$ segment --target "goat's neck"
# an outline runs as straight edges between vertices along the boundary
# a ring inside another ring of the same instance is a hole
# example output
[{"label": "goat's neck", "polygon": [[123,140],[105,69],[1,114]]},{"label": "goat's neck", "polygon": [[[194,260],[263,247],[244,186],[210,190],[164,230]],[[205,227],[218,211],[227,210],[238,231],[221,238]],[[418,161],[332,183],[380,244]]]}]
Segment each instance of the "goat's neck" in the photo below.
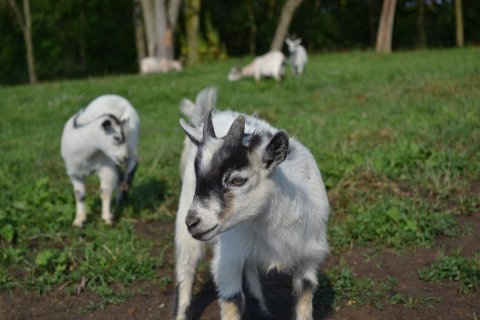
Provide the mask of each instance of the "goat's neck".
[{"label": "goat's neck", "polygon": [[243,67],[241,71],[243,76],[253,76],[255,74],[255,70],[254,63],[251,63]]}]

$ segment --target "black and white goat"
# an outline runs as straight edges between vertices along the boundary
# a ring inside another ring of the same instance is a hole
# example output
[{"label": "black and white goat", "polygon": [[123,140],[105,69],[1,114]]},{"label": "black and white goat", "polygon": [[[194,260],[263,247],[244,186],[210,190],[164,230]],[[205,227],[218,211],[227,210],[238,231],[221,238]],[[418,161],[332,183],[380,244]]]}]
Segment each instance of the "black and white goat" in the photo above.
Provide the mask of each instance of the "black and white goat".
[{"label": "black and white goat", "polygon": [[185,145],[185,161],[181,193],[176,222],[175,238],[176,252],[176,282],[177,286],[175,312],[175,320],[186,320],[197,264],[203,255],[205,243],[210,242],[214,248],[212,269],[219,296],[222,320],[232,320],[241,319],[245,301],[242,285],[243,274],[249,291],[257,301],[262,313],[269,315],[259,280],[259,273],[274,269],[292,274],[295,319],[300,320],[312,319],[312,297],[317,284],[317,269],[328,253],[327,230],[329,207],[326,191],[315,159],[306,147],[283,131],[274,128],[264,121],[254,117],[230,111],[218,112],[210,110],[212,101],[216,101],[216,90],[208,87],[197,96],[195,107],[208,115],[201,126],[189,125],[183,119],[179,121],[190,141]]},{"label": "black and white goat", "polygon": [[300,38],[294,39],[286,38],[285,43],[287,44],[288,50],[290,54],[288,61],[291,65],[292,73],[295,75],[303,75],[308,59],[307,53],[305,48],[301,45],[302,39]]},{"label": "black and white goat", "polygon": [[228,80],[233,81],[237,81],[244,77],[249,76],[253,76],[256,82],[260,81],[262,77],[273,77],[277,81],[283,80],[284,72],[284,67],[285,57],[282,52],[278,51],[272,51],[260,56],[256,57],[252,62],[245,66],[241,68],[237,67],[232,68],[228,76]]},{"label": "black and white goat", "polygon": [[[115,95],[104,95],[95,99],[86,107],[70,118],[65,124],[61,140],[61,154],[64,160],[67,173],[73,185],[76,202],[76,213],[73,225],[78,227],[82,226],[86,219],[86,211],[84,200],[86,195],[85,184],[85,178],[95,171],[99,174],[100,181],[100,193],[102,201],[102,218],[106,224],[112,224],[113,216],[111,212],[111,195],[114,190],[119,191],[119,201],[126,196],[131,186],[138,163],[137,158],[137,147],[139,140],[140,121],[137,113],[132,105],[125,98]],[[121,169],[125,167],[125,174]]]}]

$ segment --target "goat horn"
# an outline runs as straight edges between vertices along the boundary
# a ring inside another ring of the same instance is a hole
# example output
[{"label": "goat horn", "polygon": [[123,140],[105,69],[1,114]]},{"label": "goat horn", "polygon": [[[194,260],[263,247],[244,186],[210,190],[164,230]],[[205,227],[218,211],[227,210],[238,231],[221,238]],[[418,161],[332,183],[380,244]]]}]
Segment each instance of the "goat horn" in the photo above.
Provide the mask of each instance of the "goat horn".
[{"label": "goat horn", "polygon": [[205,140],[205,137],[211,137],[216,138],[216,135],[214,129],[212,120],[213,108],[209,111],[209,112],[204,124],[203,131],[203,136]]},{"label": "goat horn", "polygon": [[225,143],[230,144],[234,144],[238,142],[239,140],[243,139],[243,136],[245,128],[245,117],[243,116],[238,116],[234,121],[231,126],[225,138]]}]

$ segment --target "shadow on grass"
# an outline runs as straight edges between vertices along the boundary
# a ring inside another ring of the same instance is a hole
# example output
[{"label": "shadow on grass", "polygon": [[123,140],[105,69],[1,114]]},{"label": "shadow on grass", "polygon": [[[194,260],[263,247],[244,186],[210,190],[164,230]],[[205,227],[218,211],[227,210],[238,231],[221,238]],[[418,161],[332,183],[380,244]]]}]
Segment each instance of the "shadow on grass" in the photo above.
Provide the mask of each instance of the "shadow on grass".
[{"label": "shadow on grass", "polygon": [[[281,320],[288,320],[293,319],[293,303],[291,283],[291,276],[276,272],[271,272],[267,275],[262,277],[262,287],[268,307],[272,314],[272,319]],[[335,298],[334,290],[330,279],[324,274],[318,274],[319,284],[313,300],[313,319],[317,320],[321,320],[326,318],[332,310]],[[190,319],[195,320],[200,320],[202,316],[207,315],[207,318],[213,318],[218,315],[205,314],[209,306],[213,303],[217,303],[217,295],[213,281],[210,279],[192,299],[192,304],[189,311]],[[248,288],[243,288],[246,298],[246,307],[242,320],[256,320],[261,319],[259,309],[255,299],[248,293]]]},{"label": "shadow on grass", "polygon": [[134,215],[138,215],[141,211],[148,210],[155,211],[165,200],[165,196],[168,186],[166,182],[155,178],[150,178],[135,185],[135,182],[127,198],[119,202],[115,207],[115,215],[117,219],[120,219],[125,210],[132,211]]}]

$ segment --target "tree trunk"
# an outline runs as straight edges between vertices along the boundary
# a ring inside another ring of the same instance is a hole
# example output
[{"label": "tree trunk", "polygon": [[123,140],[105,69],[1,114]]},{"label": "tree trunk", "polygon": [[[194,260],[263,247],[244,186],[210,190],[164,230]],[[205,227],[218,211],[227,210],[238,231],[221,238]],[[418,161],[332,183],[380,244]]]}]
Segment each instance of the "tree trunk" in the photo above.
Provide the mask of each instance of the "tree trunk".
[{"label": "tree trunk", "polygon": [[201,4],[201,0],[188,0],[185,14],[187,39],[188,53],[187,60],[189,65],[192,65],[198,62],[198,40],[199,20],[199,16]]},{"label": "tree trunk", "polygon": [[144,34],[144,27],[142,17],[142,9],[140,0],[134,0],[134,10],[133,15],[135,31],[135,39],[137,55],[138,66],[140,71],[141,60],[146,57],[146,48]]},{"label": "tree trunk", "polygon": [[168,10],[166,30],[164,38],[164,43],[166,47],[166,55],[168,60],[174,60],[174,34],[175,34],[178,17],[179,9],[181,4],[181,0],[170,0]]},{"label": "tree trunk", "polygon": [[276,0],[269,0],[268,3],[268,11],[267,15],[268,21],[271,21],[273,18],[275,14],[275,12]]},{"label": "tree trunk", "polygon": [[171,29],[173,33],[174,31],[175,33],[177,24],[179,11],[182,0],[170,0],[169,3],[168,16],[169,26]]},{"label": "tree trunk", "polygon": [[396,0],[384,0],[383,3],[382,11],[378,29],[377,33],[376,50],[378,52],[390,53],[392,46],[392,38],[394,19],[395,14]]},{"label": "tree trunk", "polygon": [[368,12],[369,32],[369,38],[371,46],[375,46],[375,31],[376,33],[375,26],[375,1],[373,0],[368,0]]},{"label": "tree trunk", "polygon": [[32,84],[37,82],[37,79],[35,70],[34,51],[33,47],[32,36],[30,4],[29,0],[23,0],[25,23],[25,28],[24,37],[26,46],[27,54],[27,61],[29,73],[29,80]]},{"label": "tree trunk", "polygon": [[427,46],[427,39],[425,27],[425,0],[418,0],[417,3],[418,4],[417,21],[419,47],[424,48],[428,47]]},{"label": "tree trunk", "polygon": [[16,19],[22,32],[26,48],[26,56],[27,64],[29,75],[29,82],[33,84],[37,82],[35,67],[34,54],[32,37],[31,26],[31,17],[30,4],[29,0],[23,0],[24,18],[22,15],[15,1],[16,0],[8,0],[9,5],[14,12]]},{"label": "tree trunk", "polygon": [[155,24],[156,26],[154,12],[153,0],[141,0],[142,7],[143,19],[146,31],[146,35],[148,50],[148,56],[155,56],[156,50],[156,33]]},{"label": "tree trunk", "polygon": [[165,41],[168,40],[167,29],[167,17],[165,9],[166,8],[165,4],[165,0],[155,0],[154,2],[155,14],[154,12],[155,17],[156,27],[156,56],[162,58],[167,58],[167,49],[168,43]]},{"label": "tree trunk", "polygon": [[276,30],[275,35],[270,48],[270,51],[281,50],[285,38],[288,32],[289,27],[294,14],[296,10],[302,2],[304,0],[287,0],[283,6],[281,15],[279,23]]},{"label": "tree trunk", "polygon": [[462,0],[455,0],[455,15],[456,35],[456,44],[459,48],[464,46],[464,30],[463,15]]},{"label": "tree trunk", "polygon": [[248,13],[248,17],[250,28],[250,32],[249,49],[250,55],[254,56],[256,53],[256,44],[257,26],[255,20],[254,5],[253,0],[248,0],[247,7]]}]

